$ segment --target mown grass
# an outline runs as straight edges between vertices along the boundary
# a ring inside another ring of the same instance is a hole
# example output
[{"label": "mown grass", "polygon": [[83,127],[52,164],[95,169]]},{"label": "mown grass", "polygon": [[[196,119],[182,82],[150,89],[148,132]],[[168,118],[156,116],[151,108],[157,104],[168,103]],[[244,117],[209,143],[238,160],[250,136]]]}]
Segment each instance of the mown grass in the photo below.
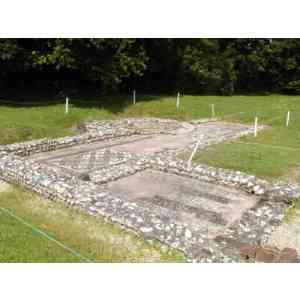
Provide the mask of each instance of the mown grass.
[{"label": "mown grass", "polygon": [[[210,104],[215,104],[216,117],[221,117],[228,121],[232,121],[248,123],[253,122],[255,116],[259,116],[259,121],[280,128],[284,126],[284,120],[287,110],[291,110],[291,117],[290,130],[300,130],[300,124],[299,120],[300,118],[300,97],[292,96],[275,95],[267,96],[235,96],[231,97],[217,96],[198,96],[186,95],[182,97],[179,111],[176,110],[176,95],[172,96],[139,96],[137,93],[137,104],[133,106],[131,98],[127,96],[101,97],[89,97],[75,98],[70,100],[70,113],[66,116],[64,110],[64,104],[34,106],[22,105],[13,106],[5,105],[0,105],[0,144],[10,143],[38,138],[63,136],[69,134],[74,134],[73,128],[78,124],[86,120],[93,119],[112,119],[128,117],[143,117],[141,116],[153,117],[172,118],[182,120],[187,120],[203,118],[207,118],[211,116]],[[293,134],[291,134],[289,139],[294,139]],[[42,99],[46,101],[50,99]]]},{"label": "mown grass", "polygon": [[300,182],[300,173],[295,170],[300,167],[300,131],[296,129],[275,126],[270,129],[260,132],[256,138],[250,135],[235,141],[214,145],[201,152],[196,154],[194,158],[194,162],[208,164],[217,167],[243,171],[269,180],[277,179],[283,177],[284,180],[288,180],[296,182]]},{"label": "mown grass", "polygon": [[[267,96],[202,96],[184,95],[181,99],[179,112],[176,108],[176,95],[170,96],[141,96],[137,94],[137,104],[133,106],[131,96],[95,97],[85,97],[70,99],[70,113],[65,115],[64,104],[60,104],[44,106],[0,106],[0,144],[4,144],[46,137],[56,137],[76,134],[74,128],[83,121],[94,119],[115,119],[129,117],[152,117],[171,118],[181,120],[188,120],[211,117],[211,110],[210,105],[214,103],[216,116],[226,121],[237,122],[252,124],[255,116],[258,116],[259,124],[271,125],[270,129],[260,132],[256,138],[249,136],[243,138],[236,142],[218,145],[211,147],[204,152],[195,156],[195,162],[206,163],[219,167],[241,170],[268,179],[287,175],[300,164],[299,152],[300,146],[300,96],[273,95]],[[285,119],[287,110],[291,110],[291,119],[289,127],[285,128]],[[256,143],[260,145],[243,145],[238,142],[249,143]],[[296,180],[300,180],[300,176],[296,175]]]},{"label": "mown grass", "polygon": [[15,187],[11,187],[7,190],[0,193],[0,208],[8,209],[12,213],[26,222],[41,230],[81,255],[82,257],[78,257],[55,243],[39,233],[26,226],[19,221],[10,216],[7,212],[0,209],[0,262],[87,262],[83,257],[94,262],[183,262],[184,258],[181,253],[155,242],[148,242],[125,230],[114,224],[110,224],[99,218],[65,207],[63,203],[50,202],[42,199],[30,191]]}]

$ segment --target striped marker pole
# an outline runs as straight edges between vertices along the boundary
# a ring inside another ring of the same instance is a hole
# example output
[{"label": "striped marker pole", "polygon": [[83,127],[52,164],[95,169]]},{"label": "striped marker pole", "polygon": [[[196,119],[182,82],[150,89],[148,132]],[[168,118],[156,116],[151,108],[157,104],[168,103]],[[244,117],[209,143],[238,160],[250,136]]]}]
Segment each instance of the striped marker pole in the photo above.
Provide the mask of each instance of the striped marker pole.
[{"label": "striped marker pole", "polygon": [[257,137],[257,131],[258,123],[258,119],[259,118],[255,117],[254,128],[254,137]]},{"label": "striped marker pole", "polygon": [[69,112],[69,99],[70,98],[66,97],[65,111],[65,114],[68,114]]},{"label": "striped marker pole", "polygon": [[289,125],[290,119],[290,111],[287,112],[286,121],[286,127],[290,126]]}]

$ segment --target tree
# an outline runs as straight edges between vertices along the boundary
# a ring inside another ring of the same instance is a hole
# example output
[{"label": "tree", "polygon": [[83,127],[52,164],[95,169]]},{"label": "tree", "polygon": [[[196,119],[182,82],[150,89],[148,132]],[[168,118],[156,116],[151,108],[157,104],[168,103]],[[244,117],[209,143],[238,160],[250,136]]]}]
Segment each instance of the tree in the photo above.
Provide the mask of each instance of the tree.
[{"label": "tree", "polygon": [[0,39],[0,80],[4,87],[9,83],[18,86],[22,85],[34,88],[39,84],[44,88],[66,89],[69,85],[78,88],[83,84],[99,89],[104,93],[133,89],[153,93],[173,93],[177,91],[188,93],[205,93],[230,95],[234,93],[244,93],[266,91],[293,93],[300,93],[300,39],[255,39],[251,38],[225,39],[104,39],[100,38],[76,39],[58,39]]},{"label": "tree", "polygon": [[32,50],[33,65],[40,67],[50,66],[58,70],[61,69],[78,70],[86,78],[94,82],[101,83],[104,91],[116,91],[118,86],[124,78],[134,75],[142,75],[146,67],[147,58],[143,49],[136,39],[56,39],[47,41],[48,47],[38,50]]},{"label": "tree", "polygon": [[234,86],[236,79],[233,62],[231,55],[232,52],[230,47],[225,46],[222,47],[218,40],[214,39],[195,39],[185,47],[183,55],[183,64],[185,73],[190,80],[194,81],[194,85],[199,87],[196,91],[231,95],[234,91]]}]

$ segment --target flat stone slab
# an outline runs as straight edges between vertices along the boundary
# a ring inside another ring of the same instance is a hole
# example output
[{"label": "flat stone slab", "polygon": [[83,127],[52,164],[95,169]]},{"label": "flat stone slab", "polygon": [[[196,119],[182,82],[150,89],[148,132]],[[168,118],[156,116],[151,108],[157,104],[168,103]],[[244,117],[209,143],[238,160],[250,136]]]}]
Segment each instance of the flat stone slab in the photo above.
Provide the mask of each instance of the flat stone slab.
[{"label": "flat stone slab", "polygon": [[127,162],[132,158],[124,153],[120,152],[117,153],[109,151],[103,150],[99,150],[97,151],[90,151],[82,153],[76,154],[50,159],[46,162],[48,163],[64,169],[79,173],[89,173],[95,170],[101,169],[122,164]]},{"label": "flat stone slab", "polygon": [[173,216],[174,220],[179,223],[187,223],[191,227],[196,225],[202,227],[203,232],[205,232],[212,238],[223,232],[225,228],[240,220],[241,217],[244,212],[257,204],[259,200],[258,198],[236,190],[229,188],[199,181],[194,179],[187,178],[173,174],[169,174],[154,170],[148,169],[130,176],[114,181],[108,183],[107,187],[113,195],[124,198],[129,201],[140,202],[150,207],[158,215],[162,215]]},{"label": "flat stone slab", "polygon": [[33,154],[28,157],[28,160],[35,162],[44,162],[49,160],[58,159],[62,159],[66,157],[74,155],[78,155],[94,151],[109,149],[115,146],[121,145],[129,143],[133,143],[137,141],[142,141],[151,137],[144,135],[132,135],[127,137],[116,138],[105,140],[101,140],[97,142],[88,143],[86,144],[73,146],[57,150],[50,151]]},{"label": "flat stone slab", "polygon": [[182,150],[192,145],[195,141],[200,141],[200,149],[212,144],[215,143],[232,138],[244,132],[248,132],[250,126],[239,124],[220,122],[208,122],[200,124],[186,126],[172,132],[172,135],[168,135],[158,134],[143,140],[138,140],[131,143],[121,144],[113,147],[113,149],[120,151],[127,151],[137,153],[145,152],[150,153],[172,150],[174,151],[178,150]]},{"label": "flat stone slab", "polygon": [[248,133],[250,127],[245,125],[232,123],[218,122],[208,122],[195,125],[187,123],[183,123],[182,127],[170,130],[168,134],[163,134],[135,135],[96,142],[66,148],[49,152],[39,153],[31,155],[29,159],[32,161],[41,162],[49,160],[58,159],[61,161],[68,156],[74,155],[69,161],[74,161],[80,159],[80,154],[98,150],[109,149],[122,152],[154,154],[153,153],[163,152],[171,150],[176,151],[181,151],[189,147],[192,147],[196,141],[200,141],[200,149],[212,144],[235,137],[240,134]]}]

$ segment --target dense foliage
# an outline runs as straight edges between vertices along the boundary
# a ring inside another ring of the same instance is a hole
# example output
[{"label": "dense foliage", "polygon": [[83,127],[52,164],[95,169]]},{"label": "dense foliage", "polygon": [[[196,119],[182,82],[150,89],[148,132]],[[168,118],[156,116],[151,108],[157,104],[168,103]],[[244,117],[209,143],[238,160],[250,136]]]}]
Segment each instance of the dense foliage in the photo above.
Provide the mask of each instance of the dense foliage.
[{"label": "dense foliage", "polygon": [[268,92],[300,93],[300,40],[296,39],[91,39],[0,39],[0,87],[4,88],[15,87],[39,88],[52,90],[56,92],[64,90],[76,90],[89,87],[98,88],[102,93],[115,92],[127,92],[133,89],[147,93],[169,93],[179,90],[186,93],[222,94]]}]

